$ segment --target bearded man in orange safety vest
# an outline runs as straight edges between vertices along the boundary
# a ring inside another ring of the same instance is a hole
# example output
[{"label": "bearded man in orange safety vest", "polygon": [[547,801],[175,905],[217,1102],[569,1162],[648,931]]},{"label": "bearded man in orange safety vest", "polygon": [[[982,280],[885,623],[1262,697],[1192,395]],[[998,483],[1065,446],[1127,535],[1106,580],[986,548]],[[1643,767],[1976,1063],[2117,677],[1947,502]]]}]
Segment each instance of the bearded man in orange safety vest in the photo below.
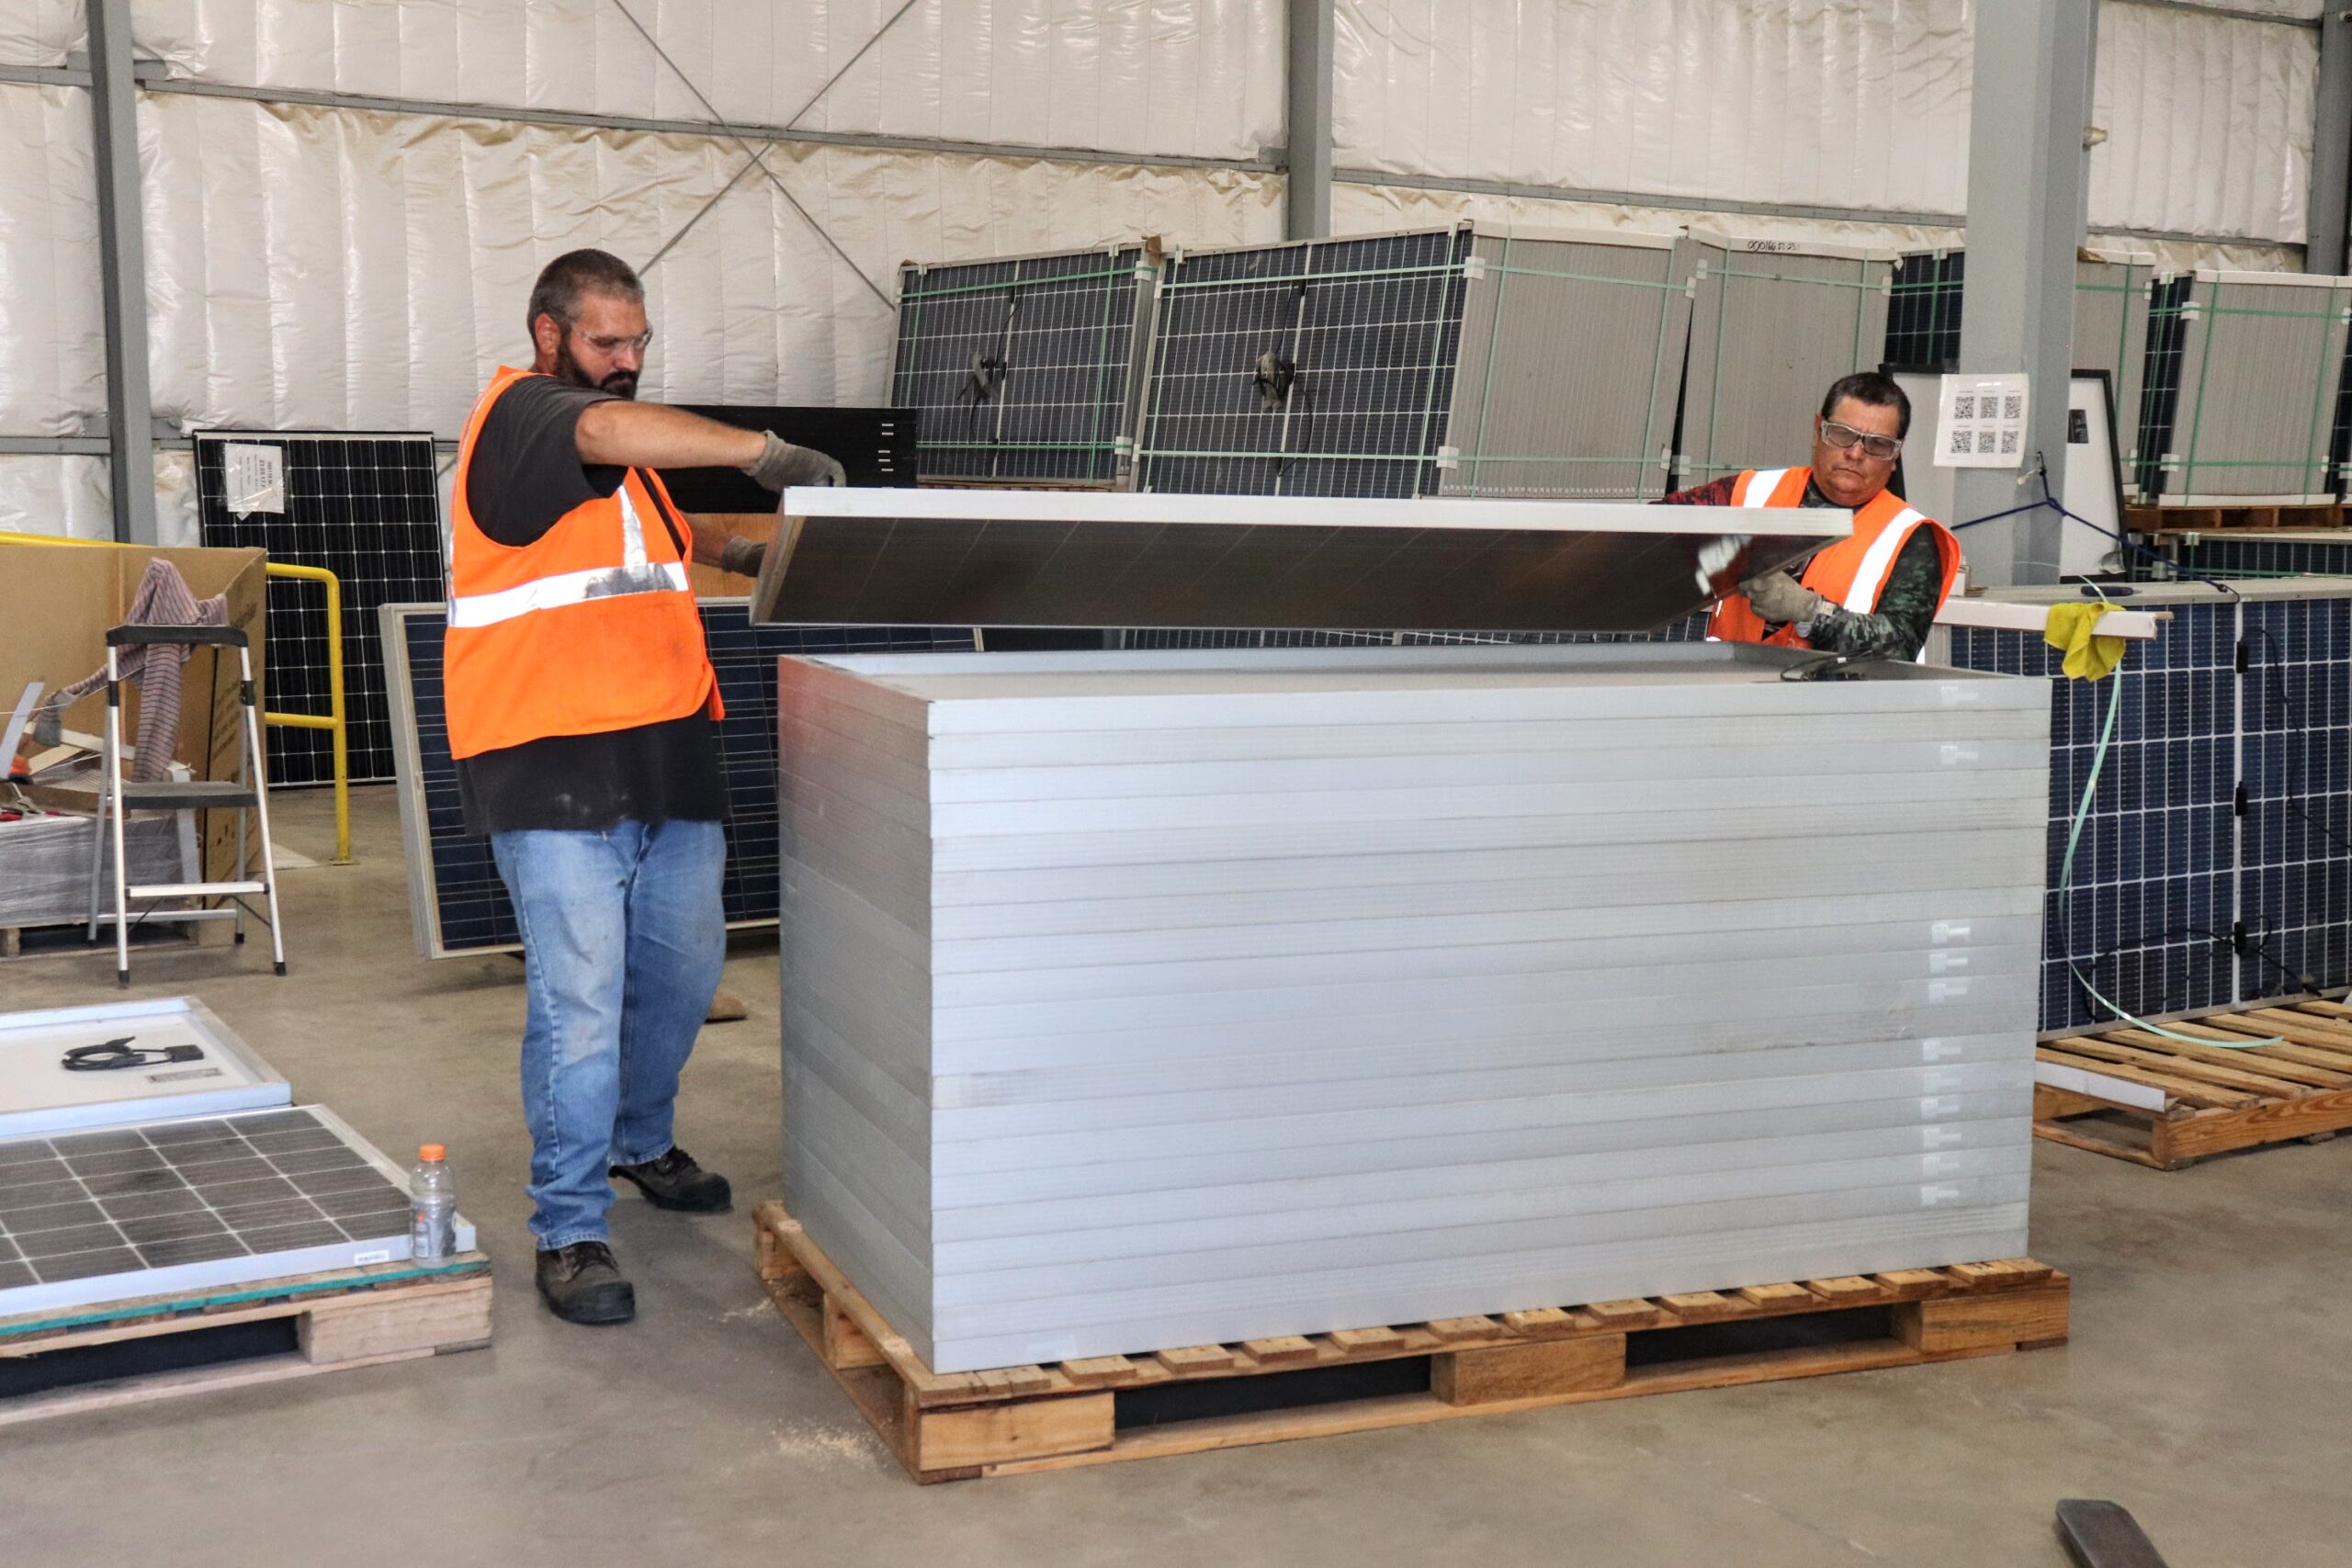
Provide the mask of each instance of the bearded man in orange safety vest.
[{"label": "bearded man in orange safety vest", "polygon": [[737,466],[768,489],[842,482],[839,462],[777,438],[633,399],[650,333],[637,275],[610,254],[581,249],[549,262],[529,298],[530,369],[498,369],[465,424],[453,482],[444,680],[448,735],[468,830],[489,837],[523,945],[528,999],[521,1060],[538,1289],[556,1315],[572,1323],[617,1324],[634,1316],[634,1292],[606,1245],[613,1178],[632,1181],[656,1207],[691,1213],[722,1213],[732,1201],[727,1179],[702,1168],[672,1137],[679,1077],[713,998],[725,957],[721,893],[726,805],[716,723],[724,711],[686,569],[689,559],[755,575],[764,546],[689,522],[673,505],[656,468]]},{"label": "bearded man in orange safety vest", "polygon": [[1919,659],[1936,615],[1953,589],[1962,557],[1952,532],[1887,491],[1910,420],[1908,397],[1890,377],[1864,371],[1834,382],[1815,418],[1812,463],[1804,468],[1747,471],[1665,497],[1665,503],[1757,507],[1838,507],[1854,513],[1853,533],[1814,555],[1798,576],[1779,570],[1747,581],[1716,604],[1706,629],[1711,639],[1769,643],[1856,657]]}]

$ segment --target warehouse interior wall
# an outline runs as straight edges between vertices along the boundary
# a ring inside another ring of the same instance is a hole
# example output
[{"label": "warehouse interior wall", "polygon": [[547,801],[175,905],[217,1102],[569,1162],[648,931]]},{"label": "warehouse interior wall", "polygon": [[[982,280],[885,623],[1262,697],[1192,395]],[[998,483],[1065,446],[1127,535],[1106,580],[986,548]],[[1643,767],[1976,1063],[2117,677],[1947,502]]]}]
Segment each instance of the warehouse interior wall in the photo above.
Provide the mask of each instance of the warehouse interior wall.
[{"label": "warehouse interior wall", "polygon": [[[175,432],[225,425],[456,432],[489,369],[525,352],[521,304],[537,267],[562,249],[594,243],[645,266],[655,328],[644,395],[687,400],[876,403],[887,390],[896,264],[1075,248],[1148,232],[1193,249],[1280,238],[1285,5],[1272,0],[132,0],[155,412]],[[1334,230],[1364,232],[1472,218],[1511,227],[1717,228],[1916,248],[1962,242],[1973,0],[1335,0]],[[2089,220],[2094,242],[2154,253],[2172,265],[2300,267],[2312,143],[2319,0],[2233,0],[2230,13],[2110,0],[2100,6]],[[67,447],[102,433],[105,396],[88,93],[71,79],[85,27],[73,0],[0,0],[0,305],[14,352],[0,363],[0,526],[96,536],[108,531],[104,457]],[[165,543],[193,537],[187,452],[158,454]]]}]

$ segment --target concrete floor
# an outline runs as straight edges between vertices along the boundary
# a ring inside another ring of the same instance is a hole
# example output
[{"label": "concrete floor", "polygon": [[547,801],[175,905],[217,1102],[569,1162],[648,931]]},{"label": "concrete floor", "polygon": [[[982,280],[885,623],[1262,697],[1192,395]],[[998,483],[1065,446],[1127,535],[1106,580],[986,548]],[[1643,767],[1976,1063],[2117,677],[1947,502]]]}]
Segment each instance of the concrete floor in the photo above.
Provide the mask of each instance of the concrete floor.
[{"label": "concrete floor", "polygon": [[[582,1330],[549,1319],[533,1294],[514,1059],[523,1006],[516,965],[503,956],[429,964],[413,957],[398,821],[389,789],[355,791],[358,864],[286,873],[292,977],[270,977],[264,949],[144,952],[133,959],[138,995],[199,994],[314,1100],[395,1154],[430,1138],[449,1145],[462,1201],[497,1262],[500,1325],[490,1350],[0,1429],[0,1562],[57,1568],[130,1564],[2059,1564],[2050,1517],[2059,1496],[2112,1497],[2132,1507],[2176,1567],[2340,1565],[2348,1559],[2345,1367],[2352,1364],[2352,1141],[2281,1147],[2167,1175],[2043,1145],[2038,1156],[2033,1250],[2076,1278],[2075,1337],[2067,1348],[1950,1364],[1637,1400],[922,1490],[908,1482],[752,1281],[748,1218],[664,1216],[630,1199],[615,1209],[615,1246],[638,1283],[640,1319],[623,1330]],[[680,1138],[751,1201],[780,1190],[774,942],[743,942],[728,968],[752,1017],[707,1030],[685,1079]],[[111,998],[110,959],[68,955],[0,964],[0,1006],[16,1009]],[[323,862],[331,848],[326,795],[312,791],[279,803],[282,841]]]}]

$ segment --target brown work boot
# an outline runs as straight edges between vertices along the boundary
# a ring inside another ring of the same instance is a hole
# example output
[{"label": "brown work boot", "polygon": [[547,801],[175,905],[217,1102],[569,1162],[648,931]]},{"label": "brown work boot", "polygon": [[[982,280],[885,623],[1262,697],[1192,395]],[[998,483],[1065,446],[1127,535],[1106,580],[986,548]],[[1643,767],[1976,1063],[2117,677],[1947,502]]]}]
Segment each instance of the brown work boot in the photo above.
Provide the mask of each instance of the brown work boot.
[{"label": "brown work boot", "polygon": [[648,1201],[660,1208],[685,1213],[726,1213],[731,1206],[731,1187],[725,1178],[703,1169],[685,1150],[674,1146],[656,1159],[631,1165],[612,1165],[609,1175],[629,1180],[640,1189]]},{"label": "brown work boot", "polygon": [[585,1241],[536,1254],[536,1283],[555,1316],[569,1322],[594,1325],[628,1323],[634,1317],[634,1288],[621,1274],[608,1245],[602,1241]]}]

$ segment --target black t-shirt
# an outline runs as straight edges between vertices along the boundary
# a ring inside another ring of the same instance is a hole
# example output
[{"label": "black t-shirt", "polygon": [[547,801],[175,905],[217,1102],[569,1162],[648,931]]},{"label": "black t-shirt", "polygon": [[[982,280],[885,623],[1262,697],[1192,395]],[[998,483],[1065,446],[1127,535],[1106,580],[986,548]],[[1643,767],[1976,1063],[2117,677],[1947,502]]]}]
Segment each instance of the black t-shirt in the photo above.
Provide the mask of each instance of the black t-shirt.
[{"label": "black t-shirt", "polygon": [[[727,814],[718,738],[707,710],[675,719],[603,734],[548,737],[458,761],[460,799],[468,831],[477,834],[531,829],[598,830],[625,821],[719,820]],[[517,547],[534,543],[571,509],[617,490],[626,470],[618,467],[583,464],[577,452],[576,423],[586,407],[611,395],[542,376],[514,381],[494,402],[476,435],[467,476],[466,502],[477,526],[497,543]],[[686,525],[662,507],[662,519],[685,554],[691,549]]]}]

